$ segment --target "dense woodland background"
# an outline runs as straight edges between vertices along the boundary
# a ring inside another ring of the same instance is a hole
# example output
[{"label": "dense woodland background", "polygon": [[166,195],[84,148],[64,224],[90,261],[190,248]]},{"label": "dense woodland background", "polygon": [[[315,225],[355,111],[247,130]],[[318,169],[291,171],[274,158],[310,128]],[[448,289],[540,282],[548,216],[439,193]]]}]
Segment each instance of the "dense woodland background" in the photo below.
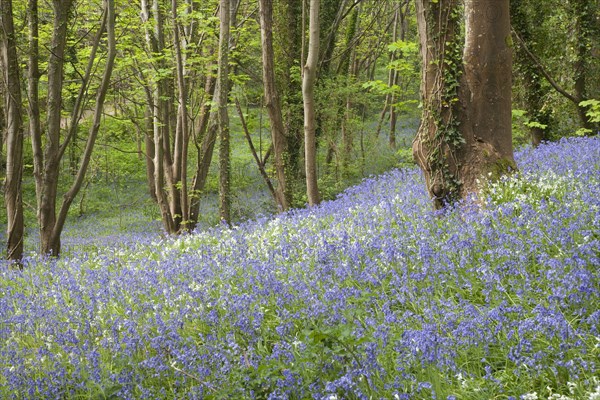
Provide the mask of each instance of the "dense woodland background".
[{"label": "dense woodland background", "polygon": [[[369,175],[413,162],[410,147],[419,125],[421,68],[415,4],[411,1],[322,0],[316,9],[303,0],[249,1],[245,0],[97,1],[54,0],[50,2],[2,0],[3,75],[0,120],[4,160],[16,151],[10,134],[24,136],[22,171],[22,201],[29,249],[59,254],[61,229],[81,218],[103,217],[110,229],[130,229],[160,220],[165,231],[175,233],[225,222],[232,222],[334,198],[343,189]],[[597,0],[555,1],[510,1],[513,59],[513,82],[512,131],[514,146],[597,132],[600,89],[599,5]],[[310,10],[318,11],[320,45],[314,60],[315,193],[312,200],[306,186],[303,78],[310,51]],[[16,194],[16,180],[5,179],[5,191]],[[494,18],[494,8],[483,8],[483,16]],[[13,164],[2,162],[2,177]]]}]

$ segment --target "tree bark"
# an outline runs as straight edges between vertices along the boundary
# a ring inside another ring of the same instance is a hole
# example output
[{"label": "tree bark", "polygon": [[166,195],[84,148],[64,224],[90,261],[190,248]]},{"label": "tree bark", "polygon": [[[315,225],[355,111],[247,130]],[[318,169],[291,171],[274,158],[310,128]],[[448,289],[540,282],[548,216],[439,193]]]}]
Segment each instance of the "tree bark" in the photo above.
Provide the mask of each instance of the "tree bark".
[{"label": "tree bark", "polygon": [[[53,0],[53,8],[54,12],[53,29],[47,70],[48,80],[46,145],[43,157],[44,162],[41,194],[39,195],[38,216],[40,227],[40,250],[42,254],[58,256],[60,252],[60,241],[53,241],[53,234],[56,223],[56,204],[58,181],[60,170],[60,147],[61,127],[62,91],[64,80],[64,73],[63,69],[67,36],[67,28],[73,0]],[[42,143],[41,138],[37,138],[36,143]]]},{"label": "tree bark", "polygon": [[307,59],[303,71],[304,72],[302,89],[304,102],[304,121],[305,143],[305,166],[307,194],[309,205],[313,206],[319,203],[320,199],[317,182],[316,155],[316,134],[315,94],[314,94],[317,70],[319,58],[319,36],[320,32],[319,15],[320,0],[310,0],[309,21],[309,39]]},{"label": "tree bark", "polygon": [[[60,238],[67,216],[68,211],[75,197],[79,192],[85,177],[99,130],[103,111],[104,103],[109,86],[114,65],[116,54],[115,21],[115,11],[114,0],[104,0],[105,4],[107,40],[107,57],[100,86],[97,91],[93,122],[89,132],[87,141],[75,179],[72,185],[65,195],[52,233],[52,246],[55,250],[57,256],[60,250]],[[94,58],[93,52],[90,58]]]},{"label": "tree bark", "polygon": [[217,114],[219,130],[219,213],[221,221],[230,224],[231,220],[230,156],[230,143],[229,120],[227,105],[228,105],[228,91],[229,85],[228,64],[230,32],[230,0],[220,0],[220,25],[217,86]]},{"label": "tree bark", "polygon": [[217,132],[216,125],[209,127],[209,122],[211,114],[211,102],[214,99],[216,83],[216,79],[212,74],[207,74],[204,91],[207,97],[211,99],[210,101],[205,101],[201,108],[196,130],[197,132],[197,138],[195,144],[197,151],[197,160],[196,171],[192,183],[192,191],[190,195],[190,220],[189,229],[194,230],[197,226],[200,210],[200,199],[201,191],[204,189],[212,159]]},{"label": "tree bark", "polygon": [[6,84],[5,95],[6,121],[6,176],[4,190],[5,204],[7,216],[7,259],[18,262],[23,258],[24,225],[22,193],[23,153],[23,127],[20,76],[20,70],[17,55],[17,45],[13,20],[12,0],[0,0],[1,45],[3,77]]},{"label": "tree bark", "polygon": [[288,198],[290,194],[287,189],[286,167],[285,162],[287,146],[283,121],[280,101],[275,82],[275,71],[272,26],[273,28],[273,4],[272,0],[259,0],[262,49],[263,83],[264,88],[265,104],[269,113],[272,140],[275,160],[275,168],[277,177],[278,185],[276,189],[276,200],[278,207],[281,211],[287,210],[289,206]]},{"label": "tree bark", "polygon": [[152,108],[153,110],[152,101],[152,97],[149,98],[148,105],[144,111],[144,124],[145,130],[144,134],[145,154],[146,178],[147,180],[149,193],[152,199],[156,202],[158,201],[156,192],[154,170],[155,144],[153,139],[154,135],[153,117]]},{"label": "tree bark", "polygon": [[459,175],[462,183],[461,198],[478,190],[477,178],[490,175],[494,179],[517,168],[513,157],[512,136],[512,47],[510,23],[509,0],[468,0],[465,2],[466,28],[465,48],[463,56],[465,71],[459,90],[459,98],[462,106],[460,130],[466,142],[459,160]]},{"label": "tree bark", "polygon": [[28,111],[29,117],[29,131],[32,143],[33,161],[33,171],[36,189],[36,203],[38,207],[41,203],[41,195],[43,191],[43,155],[41,139],[42,135],[41,130],[40,105],[39,96],[39,81],[40,77],[39,64],[39,33],[38,0],[29,0],[28,5],[29,42],[28,89],[28,93],[29,107]]},{"label": "tree bark", "polygon": [[[161,214],[161,218],[165,231],[169,233],[177,232],[178,226],[165,189],[165,185],[169,186],[168,191],[174,190],[169,180],[164,177],[171,172],[170,151],[168,141],[170,120],[167,103],[168,99],[165,77],[156,76],[150,90],[152,115],[153,138],[154,148],[153,168],[154,186],[156,198]],[[141,19],[146,24],[153,23],[153,29],[147,27],[145,32],[147,49],[154,56],[160,55],[164,47],[164,37],[162,23],[162,13],[157,0],[150,4],[148,0],[141,0]],[[164,71],[164,65],[159,64],[157,68]]]},{"label": "tree bark", "polygon": [[245,136],[252,154],[257,164],[259,171],[265,182],[271,194],[276,202],[278,201],[278,194],[272,183],[266,170],[265,171],[265,166],[258,153],[256,150],[243,113],[238,99],[235,99],[236,106],[240,119]]},{"label": "tree bark", "polygon": [[424,0],[417,0],[417,16],[423,65],[421,89],[422,93],[423,113],[420,127],[413,145],[414,157],[424,172],[428,191],[437,209],[478,191],[478,179],[490,177],[496,178],[512,169],[516,168],[513,156],[511,124],[511,62],[509,4],[508,0],[467,0],[465,4],[465,42],[463,47],[460,35],[461,14],[458,0],[440,0],[435,3]]},{"label": "tree bark", "polygon": [[174,180],[180,193],[181,226],[178,229],[183,232],[188,231],[189,217],[188,188],[187,181],[187,170],[189,141],[187,92],[186,75],[184,66],[182,46],[179,33],[179,26],[177,10],[177,0],[171,0],[172,8],[171,8],[173,24],[173,37],[176,60],[176,75],[179,98],[178,115],[178,120],[175,137],[174,174]]}]

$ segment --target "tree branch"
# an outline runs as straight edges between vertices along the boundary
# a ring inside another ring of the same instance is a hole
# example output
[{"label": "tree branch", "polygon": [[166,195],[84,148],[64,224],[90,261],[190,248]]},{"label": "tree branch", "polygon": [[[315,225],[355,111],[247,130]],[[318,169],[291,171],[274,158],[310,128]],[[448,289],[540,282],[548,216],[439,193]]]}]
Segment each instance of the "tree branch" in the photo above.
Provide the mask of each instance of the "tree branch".
[{"label": "tree branch", "polygon": [[544,76],[550,85],[557,91],[572,102],[579,106],[579,103],[582,99],[577,98],[568,92],[560,86],[558,84],[549,74],[544,67],[540,60],[533,54],[517,31],[512,27],[511,28],[513,33],[519,42],[525,52],[538,69],[540,73]]}]

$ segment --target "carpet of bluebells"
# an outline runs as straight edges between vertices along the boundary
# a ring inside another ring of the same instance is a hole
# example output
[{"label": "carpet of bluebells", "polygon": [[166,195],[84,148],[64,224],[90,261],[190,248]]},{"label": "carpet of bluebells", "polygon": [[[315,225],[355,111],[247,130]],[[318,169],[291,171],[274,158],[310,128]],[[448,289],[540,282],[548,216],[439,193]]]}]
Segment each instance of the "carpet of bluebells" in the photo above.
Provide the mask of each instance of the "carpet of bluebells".
[{"label": "carpet of bluebells", "polygon": [[600,399],[600,138],[578,138],[518,152],[519,173],[485,188],[485,199],[440,212],[432,212],[420,173],[416,169],[396,170],[364,182],[321,206],[248,222],[232,228],[220,227],[179,238],[159,238],[154,235],[116,238],[117,244],[72,252],[58,260],[27,259],[23,271],[5,266],[0,270],[0,398],[63,399],[497,399]]}]

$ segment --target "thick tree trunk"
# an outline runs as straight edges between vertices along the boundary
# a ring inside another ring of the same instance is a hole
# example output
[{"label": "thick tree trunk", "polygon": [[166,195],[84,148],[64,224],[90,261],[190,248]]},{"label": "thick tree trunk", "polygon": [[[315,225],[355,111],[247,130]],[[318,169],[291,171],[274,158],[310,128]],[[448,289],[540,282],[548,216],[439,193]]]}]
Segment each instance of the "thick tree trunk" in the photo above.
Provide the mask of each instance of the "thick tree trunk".
[{"label": "thick tree trunk", "polygon": [[228,90],[229,86],[228,63],[230,32],[230,0],[220,0],[220,25],[217,86],[217,112],[219,131],[219,214],[221,220],[230,225],[231,221],[230,155],[230,139],[228,109]]},{"label": "thick tree trunk", "polygon": [[5,96],[6,118],[6,176],[4,190],[5,203],[7,216],[7,259],[19,262],[23,257],[24,224],[22,194],[23,152],[23,126],[20,79],[19,74],[20,70],[17,55],[17,45],[13,20],[12,0],[0,0],[0,23],[2,31],[0,35],[2,47],[1,51],[4,83],[6,83]]},{"label": "thick tree trunk", "polygon": [[319,203],[320,199],[317,182],[316,155],[316,126],[315,99],[314,94],[319,56],[319,34],[320,30],[319,19],[319,12],[320,0],[310,0],[309,23],[309,40],[307,60],[303,70],[304,75],[302,88],[304,103],[304,121],[305,143],[305,165],[307,194],[309,205],[313,206]]},{"label": "thick tree trunk", "polygon": [[462,109],[461,114],[460,131],[466,142],[459,160],[459,174],[461,181],[461,198],[478,191],[477,179],[491,174],[492,180],[517,168],[513,155],[512,138],[512,45],[510,25],[509,0],[467,0],[465,4],[466,24],[466,33],[463,59],[465,71],[459,90],[459,97]]},{"label": "thick tree trunk", "polygon": [[272,0],[260,0],[259,4],[260,10],[260,17],[262,48],[263,81],[265,101],[270,120],[271,132],[275,161],[274,163],[277,177],[278,184],[276,190],[276,199],[278,207],[281,211],[287,210],[289,206],[289,199],[285,196],[290,194],[287,189],[286,167],[285,164],[287,146],[280,102],[275,83],[275,72],[272,25],[273,27],[273,4]]},{"label": "thick tree trunk", "polygon": [[509,7],[508,0],[467,0],[465,4],[466,37],[464,47],[460,39],[461,14],[458,0],[440,0],[435,3],[424,0],[417,0],[417,15],[423,64],[422,83],[423,115],[420,128],[413,144],[413,153],[425,176],[428,190],[437,208],[478,191],[477,179],[490,177],[495,178],[515,167],[512,146],[511,117],[511,63]]},{"label": "thick tree trunk", "polygon": [[591,64],[590,60],[594,58],[591,52],[595,42],[598,43],[597,30],[593,28],[597,20],[597,5],[595,1],[585,0],[576,0],[571,3],[575,17],[575,32],[577,39],[577,48],[575,60],[573,64],[574,80],[574,97],[578,99],[577,110],[583,128],[588,129],[592,134],[596,134],[600,129],[600,125],[591,122],[585,107],[579,106],[579,102],[588,99],[588,80],[590,74]]},{"label": "thick tree trunk", "polygon": [[303,180],[302,147],[304,135],[303,101],[302,96],[301,80],[298,75],[303,58],[303,42],[304,32],[302,28],[303,0],[284,0],[275,4],[280,4],[284,9],[282,13],[274,12],[275,31],[283,33],[274,37],[277,39],[273,45],[277,45],[274,53],[283,55],[280,63],[282,72],[277,80],[281,85],[282,112],[284,123],[287,146],[285,163],[286,169],[286,195],[291,207],[304,205],[296,200],[296,194],[303,190],[304,185]]}]

